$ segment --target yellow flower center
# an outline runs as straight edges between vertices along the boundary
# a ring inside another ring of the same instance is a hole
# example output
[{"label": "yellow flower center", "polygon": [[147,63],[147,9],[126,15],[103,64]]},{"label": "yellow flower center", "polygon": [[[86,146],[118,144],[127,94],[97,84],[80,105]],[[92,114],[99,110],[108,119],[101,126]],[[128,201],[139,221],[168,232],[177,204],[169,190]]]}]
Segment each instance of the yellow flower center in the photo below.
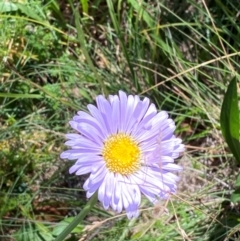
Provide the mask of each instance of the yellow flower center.
[{"label": "yellow flower center", "polygon": [[140,158],[141,152],[139,147],[135,141],[132,137],[126,134],[122,133],[117,133],[119,134],[110,135],[112,136],[108,137],[104,144],[104,146],[102,152],[103,157],[106,163],[107,168],[112,172],[117,173],[124,175],[132,174],[133,173],[139,169],[140,165]]}]

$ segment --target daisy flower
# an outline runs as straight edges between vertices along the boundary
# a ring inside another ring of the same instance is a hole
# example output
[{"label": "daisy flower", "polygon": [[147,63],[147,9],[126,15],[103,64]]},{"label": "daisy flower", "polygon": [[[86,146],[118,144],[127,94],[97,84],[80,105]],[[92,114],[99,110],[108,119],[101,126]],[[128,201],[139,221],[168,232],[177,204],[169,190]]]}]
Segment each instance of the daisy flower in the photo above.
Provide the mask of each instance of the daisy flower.
[{"label": "daisy flower", "polygon": [[119,91],[119,95],[110,95],[108,99],[101,95],[96,97],[96,101],[97,107],[91,104],[87,106],[89,113],[80,110],[75,117],[69,122],[71,126],[77,133],[65,135],[68,140],[65,144],[71,148],[65,151],[61,154],[61,158],[71,160],[76,160],[69,172],[78,175],[90,173],[89,177],[82,187],[87,191],[87,198],[89,198],[98,190],[98,199],[103,205],[105,209],[111,208],[118,213],[125,209],[127,214],[128,218],[137,217],[141,200],[141,194],[145,195],[152,203],[156,203],[160,199],[164,199],[168,198],[170,194],[176,192],[176,185],[179,177],[172,173],[183,169],[174,163],[174,161],[184,149],[181,139],[175,137],[173,133],[175,129],[175,125],[172,119],[169,118],[167,112],[163,111],[158,112],[154,104],[147,98],[140,100],[139,96],[127,95],[122,91]]}]

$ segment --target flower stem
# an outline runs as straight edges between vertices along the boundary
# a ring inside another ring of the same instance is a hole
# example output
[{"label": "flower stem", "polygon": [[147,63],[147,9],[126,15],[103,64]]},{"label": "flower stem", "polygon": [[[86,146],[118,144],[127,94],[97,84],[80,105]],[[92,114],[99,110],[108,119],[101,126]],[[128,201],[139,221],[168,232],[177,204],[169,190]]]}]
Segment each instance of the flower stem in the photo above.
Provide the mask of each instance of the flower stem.
[{"label": "flower stem", "polygon": [[66,237],[69,233],[70,234],[73,229],[82,221],[92,208],[97,201],[98,194],[97,190],[82,210],[68,226],[60,233],[54,241],[63,241]]}]

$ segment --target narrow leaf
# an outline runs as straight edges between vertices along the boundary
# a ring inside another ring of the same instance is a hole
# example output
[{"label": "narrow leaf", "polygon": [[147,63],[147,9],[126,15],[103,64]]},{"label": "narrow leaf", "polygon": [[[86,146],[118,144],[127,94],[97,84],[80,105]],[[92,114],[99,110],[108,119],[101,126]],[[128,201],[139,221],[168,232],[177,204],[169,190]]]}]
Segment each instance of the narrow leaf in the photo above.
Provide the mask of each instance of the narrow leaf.
[{"label": "narrow leaf", "polygon": [[135,0],[128,0],[129,2],[136,11],[138,15],[138,17],[142,17],[143,19],[147,24],[149,28],[152,28],[153,27],[155,22],[154,21],[151,16],[151,14],[150,16],[146,10],[145,10],[143,5],[142,2]]},{"label": "narrow leaf", "polygon": [[88,14],[88,1],[86,0],[81,0],[82,8],[84,13]]},{"label": "narrow leaf", "polygon": [[220,116],[220,120],[221,128],[223,136],[235,158],[238,163],[240,163],[240,153],[239,132],[239,115],[238,102],[237,89],[237,85],[236,78],[234,78],[230,83],[224,97]]},{"label": "narrow leaf", "polygon": [[237,203],[240,202],[240,189],[235,190],[231,195],[231,198],[230,198],[233,203]]},{"label": "narrow leaf", "polygon": [[39,94],[25,94],[9,93],[0,93],[0,97],[11,98],[43,98],[43,96]]}]

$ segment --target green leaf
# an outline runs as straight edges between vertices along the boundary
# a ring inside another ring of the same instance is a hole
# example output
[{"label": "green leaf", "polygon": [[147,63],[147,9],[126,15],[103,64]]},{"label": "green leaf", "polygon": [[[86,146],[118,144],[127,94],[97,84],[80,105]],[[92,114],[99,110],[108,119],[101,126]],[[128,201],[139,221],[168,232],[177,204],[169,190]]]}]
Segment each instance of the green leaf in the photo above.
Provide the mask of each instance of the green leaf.
[{"label": "green leaf", "polygon": [[230,198],[233,203],[235,203],[240,202],[240,173],[238,176],[235,184],[236,190],[232,193],[231,198]]},{"label": "green leaf", "polygon": [[38,21],[42,22],[43,20],[35,10],[29,6],[25,4],[17,3],[16,5],[22,13],[29,17],[30,18],[31,18]]},{"label": "green leaf", "polygon": [[235,185],[236,187],[240,187],[240,175],[238,175]]},{"label": "green leaf", "polygon": [[15,11],[19,10],[18,9],[17,5],[14,3],[9,2],[5,1],[1,2],[0,3],[0,13]]},{"label": "green leaf", "polygon": [[0,93],[0,97],[11,98],[42,98],[44,97],[38,94],[25,94],[9,93]]},{"label": "green leaf", "polygon": [[88,9],[89,5],[88,7],[88,1],[86,0],[81,0],[81,2],[83,10],[84,13],[88,14]]},{"label": "green leaf", "polygon": [[133,234],[131,237],[132,240],[140,239],[144,234],[144,231],[142,230],[140,231],[139,231]]},{"label": "green leaf", "polygon": [[49,232],[44,232],[35,227],[33,224],[30,224],[28,227],[24,226],[22,226],[22,227],[18,232],[14,234],[14,237],[16,241],[44,241],[52,241],[53,239],[53,237],[49,230]]},{"label": "green leaf", "polygon": [[220,116],[220,120],[221,128],[223,136],[235,158],[238,163],[240,163],[240,153],[239,132],[239,115],[238,102],[237,89],[237,85],[236,78],[233,78],[229,85],[224,97]]},{"label": "green leaf", "polygon": [[238,189],[234,191],[231,196],[231,201],[234,203],[240,202],[240,189]]},{"label": "green leaf", "polygon": [[[67,218],[57,224],[54,228],[52,233],[55,237],[56,236],[60,235],[67,226],[73,221],[74,217],[69,217],[71,218]],[[84,227],[83,225],[78,224],[78,226],[74,228],[72,232],[75,233],[81,233]]]},{"label": "green leaf", "polygon": [[147,24],[149,28],[152,28],[153,27],[155,22],[152,18],[144,8],[143,4],[136,0],[128,0],[129,2],[136,11],[138,16],[138,17],[142,17],[143,19]]}]

